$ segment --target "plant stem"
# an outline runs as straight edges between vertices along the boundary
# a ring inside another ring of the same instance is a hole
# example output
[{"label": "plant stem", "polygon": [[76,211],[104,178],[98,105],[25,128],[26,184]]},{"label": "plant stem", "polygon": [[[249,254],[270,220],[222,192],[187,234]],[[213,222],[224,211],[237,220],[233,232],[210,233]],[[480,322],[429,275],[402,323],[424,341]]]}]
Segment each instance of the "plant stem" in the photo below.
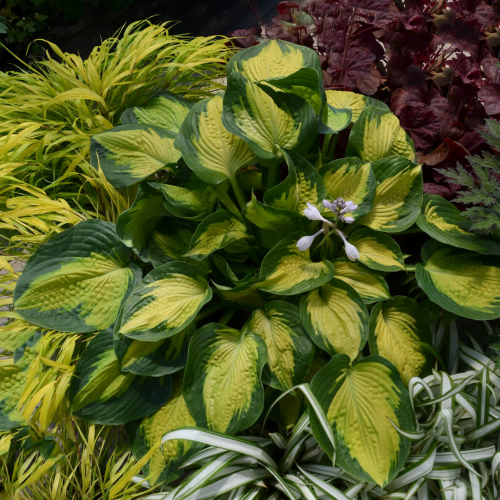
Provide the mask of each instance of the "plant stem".
[{"label": "plant stem", "polygon": [[241,210],[246,204],[247,203],[242,190],[235,175],[231,175],[230,179],[231,185],[239,206]]},{"label": "plant stem", "polygon": [[220,302],[208,308],[201,311],[196,317],[194,321],[197,322],[202,320],[210,316],[224,307],[226,305],[222,302]]},{"label": "plant stem", "polygon": [[280,175],[280,163],[279,159],[277,159],[270,165],[269,170],[267,184],[267,189],[269,189],[273,187],[278,184]]},{"label": "plant stem", "polygon": [[328,151],[326,155],[329,159],[333,160],[334,158],[335,152],[339,134],[337,132],[335,135],[334,133],[328,150]]},{"label": "plant stem", "polygon": [[229,309],[225,311],[218,323],[224,326],[227,325],[227,324],[236,312],[238,310],[234,309]]}]

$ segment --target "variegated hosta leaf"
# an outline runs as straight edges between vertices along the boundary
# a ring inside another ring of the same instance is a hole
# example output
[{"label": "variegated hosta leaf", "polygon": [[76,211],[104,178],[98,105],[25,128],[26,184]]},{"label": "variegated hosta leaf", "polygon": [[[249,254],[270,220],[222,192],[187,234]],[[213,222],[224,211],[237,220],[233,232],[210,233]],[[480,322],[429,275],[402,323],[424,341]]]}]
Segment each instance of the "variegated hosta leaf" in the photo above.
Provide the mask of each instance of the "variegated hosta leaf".
[{"label": "variegated hosta leaf", "polygon": [[353,288],[344,282],[334,278],[328,283],[310,293],[302,299],[300,309],[302,323],[316,345],[322,349],[333,355],[338,353],[347,354],[351,359],[355,359],[368,340],[368,327],[369,315],[366,306],[361,298]]},{"label": "variegated hosta leaf", "polygon": [[172,388],[171,376],[159,377],[142,377],[129,373],[122,373],[113,346],[113,333],[111,328],[98,333],[88,344],[79,361],[71,384],[69,393],[71,413],[87,421],[98,424],[117,425],[127,423],[150,415],[163,406],[170,396]]},{"label": "variegated hosta leaf", "polygon": [[115,326],[115,334],[122,334],[130,338],[147,341],[155,341],[167,338],[183,330],[195,317],[204,304],[211,300],[212,292],[202,272],[197,268],[189,264],[180,262],[171,262],[160,266],[151,271],[133,291],[123,306],[118,320]]},{"label": "variegated hosta leaf", "polygon": [[42,327],[67,332],[81,333],[92,332],[107,328],[115,322],[121,305],[141,277],[141,270],[129,261],[131,252],[118,238],[114,224],[98,220],[86,220],[61,233],[55,235],[40,246],[29,260],[14,290],[14,306],[17,313],[28,321]]},{"label": "variegated hosta leaf", "polygon": [[101,132],[92,136],[90,152],[91,165],[96,169],[102,169],[108,181],[116,188],[127,187],[142,180],[161,169],[174,167],[181,157],[181,153],[174,147],[174,141],[176,134],[165,129],[152,125],[132,124],[119,126],[107,131]]},{"label": "variegated hosta leaf", "polygon": [[422,264],[417,264],[416,273],[417,282],[431,300],[446,310],[463,317],[479,320],[486,320],[500,318],[500,263],[498,257],[481,255],[468,251],[447,246],[435,241],[430,241],[422,248]]},{"label": "variegated hosta leaf", "polygon": [[388,106],[384,103],[373,98],[352,92],[346,91],[327,90],[326,93],[327,102],[334,108],[339,108],[350,109],[352,113],[352,123],[355,123],[358,119],[362,111],[369,105],[377,107],[382,109],[389,110]]},{"label": "variegated hosta leaf", "polygon": [[296,245],[301,234],[291,233],[268,252],[263,261],[261,266],[259,282],[256,287],[266,292],[281,295],[295,295],[312,290],[330,281],[334,274],[334,266],[328,261],[313,262],[310,258],[310,250],[299,251]]},{"label": "variegated hosta leaf", "polygon": [[[348,473],[359,480],[384,486],[394,479],[403,466],[410,450],[410,441],[398,433],[391,421],[403,430],[412,431],[415,427],[413,411],[408,393],[395,367],[381,356],[369,356],[352,365],[347,355],[340,354],[333,357],[329,363],[314,377],[311,386],[312,391],[321,405],[334,432],[337,464]],[[321,430],[315,416],[310,413],[311,423],[314,434],[318,434]]]},{"label": "variegated hosta leaf", "polygon": [[241,240],[251,238],[247,231],[244,223],[229,211],[219,210],[206,218],[197,228],[193,236],[188,250],[185,252],[184,257],[190,257],[197,260],[203,260],[214,252],[235,242]]},{"label": "variegated hosta leaf", "polygon": [[164,205],[164,198],[160,191],[156,190],[147,183],[144,182],[139,185],[137,195],[131,207],[120,214],[117,220],[116,231],[120,239],[127,247],[132,248],[137,255],[145,262],[150,262],[149,249],[149,239],[151,234],[169,214]]},{"label": "variegated hosta leaf", "polygon": [[355,246],[359,253],[359,261],[371,269],[389,272],[404,270],[405,268],[403,256],[398,244],[389,235],[367,228],[363,228],[355,231],[349,238],[349,242]]},{"label": "variegated hosta leaf", "polygon": [[237,330],[211,322],[198,330],[191,339],[185,373],[183,394],[189,411],[198,425],[221,433],[234,434],[251,426],[259,417],[263,409],[264,393],[260,378],[262,370],[267,358],[267,351],[265,343],[259,336],[251,332],[243,334]]},{"label": "variegated hosta leaf", "polygon": [[277,208],[263,204],[252,194],[252,200],[246,204],[242,211],[245,218],[259,228],[256,235],[260,243],[264,248],[269,249],[273,247],[282,239],[291,232],[296,231],[306,231],[310,225],[310,221],[306,219],[303,215],[295,211]]},{"label": "variegated hosta leaf", "polygon": [[255,280],[250,280],[233,287],[215,284],[214,285],[218,294],[223,300],[231,305],[236,305],[240,308],[254,310],[255,308],[264,306],[266,302],[261,294],[255,285]]},{"label": "variegated hosta leaf", "polygon": [[[184,427],[197,425],[187,408],[182,392],[182,374],[174,376],[173,389],[172,394],[166,404],[155,413],[139,422],[134,422],[126,427],[131,440],[131,447],[135,457],[140,460],[153,447],[157,445],[165,433]],[[193,441],[181,440],[173,440],[165,442],[163,447],[156,450],[143,470],[149,481],[153,485],[163,482],[171,482],[180,476],[184,470],[178,468],[193,454],[200,449],[201,445]]]},{"label": "variegated hosta leaf", "polygon": [[273,159],[281,156],[281,149],[292,149],[300,153],[306,153],[317,135],[318,121],[313,108],[304,100],[292,94],[276,93],[269,89],[267,93],[257,85],[237,72],[233,72],[228,79],[228,84],[224,99],[224,108],[222,118],[223,123],[227,130],[246,141],[254,154],[264,159]]},{"label": "variegated hosta leaf", "polygon": [[391,362],[398,370],[406,386],[412,377],[420,376],[425,369],[430,367],[432,360],[429,351],[416,342],[432,343],[430,331],[421,306],[414,300],[408,297],[398,296],[386,302],[380,303],[373,308],[370,318],[370,336],[369,340],[370,352],[375,355],[379,355]]},{"label": "variegated hosta leaf", "polygon": [[229,78],[235,71],[240,73],[250,81],[269,85],[272,88],[297,95],[308,101],[319,115],[325,99],[322,78],[322,73],[318,54],[312,49],[281,40],[273,39],[237,52],[230,60],[227,67],[227,74]]},{"label": "variegated hosta leaf", "polygon": [[145,376],[156,377],[171,374],[177,372],[185,366],[187,359],[187,352],[189,339],[194,331],[194,324],[192,323],[182,331],[170,337],[156,341],[145,341],[128,338],[121,334],[115,332],[114,337],[114,349],[120,364],[121,371]]},{"label": "variegated hosta leaf", "polygon": [[440,196],[425,194],[422,207],[423,214],[418,216],[416,222],[419,227],[433,238],[443,243],[454,246],[459,248],[471,250],[484,255],[500,255],[500,243],[493,240],[487,237],[476,234],[467,230],[466,226],[468,221],[463,217],[457,207]]},{"label": "variegated hosta leaf", "polygon": [[423,184],[421,166],[401,156],[392,156],[370,163],[377,183],[373,205],[369,213],[360,220],[360,224],[370,227],[379,231],[394,233],[404,231],[412,225],[420,213],[420,209],[422,202],[422,194]]},{"label": "variegated hosta leaf", "polygon": [[330,104],[326,103],[322,117],[324,123],[321,124],[319,129],[320,133],[337,133],[343,130],[349,126],[352,122],[352,113],[351,109],[345,108],[339,109],[331,106]]},{"label": "variegated hosta leaf", "polygon": [[8,431],[22,426],[25,420],[17,407],[27,379],[27,372],[31,363],[37,355],[38,347],[41,337],[41,333],[35,333],[34,335],[14,351],[14,357],[0,360],[0,431]]},{"label": "variegated hosta leaf", "polygon": [[183,124],[175,143],[176,147],[182,152],[183,157],[187,164],[201,179],[211,184],[215,184],[227,179],[234,180],[239,169],[255,162],[256,158],[244,140],[226,130],[222,122],[223,99],[220,95],[198,102],[190,112]]},{"label": "variegated hosta leaf", "polygon": [[366,304],[386,300],[390,298],[390,293],[386,282],[382,275],[369,269],[360,263],[351,261],[346,258],[340,258],[333,261],[335,269],[335,278],[343,281],[352,287],[360,296]]},{"label": "variegated hosta leaf", "polygon": [[264,370],[263,379],[269,385],[280,390],[287,390],[303,382],[312,365],[314,354],[314,347],[302,326],[298,307],[283,301],[273,301],[267,303],[264,308],[255,310],[246,329],[262,337],[266,344],[268,355],[267,365]]},{"label": "variegated hosta leaf", "polygon": [[348,214],[357,220],[371,210],[375,194],[376,182],[370,163],[366,163],[357,158],[353,157],[335,160],[324,165],[319,172],[322,177],[328,196],[334,200],[340,197],[347,201],[353,201],[358,207],[355,211]]},{"label": "variegated hosta leaf", "polygon": [[361,113],[352,129],[345,155],[348,157],[355,156],[363,160],[369,162],[395,155],[402,156],[412,161],[415,161],[415,150],[413,141],[401,126],[399,120],[389,109],[384,109],[369,104]]},{"label": "variegated hosta leaf", "polygon": [[303,157],[291,150],[285,150],[284,153],[289,169],[288,177],[281,183],[266,191],[263,200],[265,204],[276,208],[294,211],[301,213],[307,206],[308,202],[318,207],[322,207],[322,202],[326,197],[326,190],[320,175],[316,169]]},{"label": "variegated hosta leaf", "polygon": [[168,91],[160,91],[152,97],[152,99],[145,105],[141,107],[134,107],[126,109],[121,116],[121,120],[123,124],[132,124],[137,123],[154,125],[168,130],[176,134],[179,132],[182,124],[193,104],[182,97]]}]

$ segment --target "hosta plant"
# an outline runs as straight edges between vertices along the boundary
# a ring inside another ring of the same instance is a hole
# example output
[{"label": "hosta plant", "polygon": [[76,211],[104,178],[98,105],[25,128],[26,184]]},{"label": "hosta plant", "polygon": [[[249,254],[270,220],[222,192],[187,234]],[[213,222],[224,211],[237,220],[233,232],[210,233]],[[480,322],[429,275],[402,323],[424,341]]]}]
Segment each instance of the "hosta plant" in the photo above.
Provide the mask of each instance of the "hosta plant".
[{"label": "hosta plant", "polygon": [[[180,435],[159,448],[161,435],[188,425],[230,436],[253,428],[264,416],[264,409],[278,393],[286,394],[270,416],[286,429],[294,425],[311,400],[323,418],[309,414],[312,433],[328,458],[358,481],[386,486],[397,478],[411,450],[407,436],[417,431],[408,385],[413,377],[429,373],[435,357],[423,293],[434,303],[433,309],[483,321],[500,317],[500,243],[462,229],[457,222],[454,206],[437,197],[423,196],[421,167],[415,161],[414,145],[385,104],[350,92],[324,91],[317,53],[309,49],[278,40],[239,52],[227,64],[227,90],[197,103],[167,92],[160,92],[146,105],[125,110],[119,126],[92,136],[91,163],[117,188],[137,189],[136,201],[118,217],[116,224],[96,219],[81,222],[43,243],[29,260],[13,291],[16,320],[38,331],[25,345],[18,345],[3,378],[2,429],[15,429],[38,410],[37,399],[18,403],[19,386],[36,382],[28,367],[47,331],[72,333],[85,348],[69,369],[68,412],[93,424],[126,425],[134,454],[149,461],[144,470],[152,484],[173,481],[182,474],[181,466],[201,445]],[[332,160],[339,131],[346,129],[350,135],[345,158]],[[424,247],[413,246],[410,266],[399,244],[416,232]],[[312,388],[309,397],[284,393],[305,381]]]}]

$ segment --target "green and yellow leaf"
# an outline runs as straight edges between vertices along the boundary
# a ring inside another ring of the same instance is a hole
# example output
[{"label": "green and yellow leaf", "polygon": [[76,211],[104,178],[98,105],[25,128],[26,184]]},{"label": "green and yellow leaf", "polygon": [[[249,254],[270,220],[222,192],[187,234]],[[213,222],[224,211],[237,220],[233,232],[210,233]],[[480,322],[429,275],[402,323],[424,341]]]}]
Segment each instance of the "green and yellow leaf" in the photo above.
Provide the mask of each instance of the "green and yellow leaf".
[{"label": "green and yellow leaf", "polygon": [[189,264],[180,262],[171,262],[160,266],[151,271],[133,291],[123,306],[114,329],[116,333],[134,339],[146,341],[157,341],[171,336],[181,331],[191,323],[203,305],[211,300],[212,292],[202,272],[197,268]]},{"label": "green and yellow leaf", "polygon": [[255,280],[250,280],[233,287],[226,286],[213,283],[219,296],[230,305],[236,305],[241,308],[245,309],[254,310],[255,308],[264,306],[266,302],[261,294],[255,285]]},{"label": "green and yellow leaf", "polygon": [[55,235],[41,245],[29,260],[14,290],[14,306],[17,313],[26,320],[41,327],[67,332],[84,333],[105,329],[115,322],[121,305],[141,277],[141,270],[130,261],[131,251],[118,239],[114,224],[98,220],[86,220],[61,233]]},{"label": "green and yellow leaf", "polygon": [[263,409],[264,393],[261,381],[261,373],[267,358],[266,344],[258,334],[250,332],[242,334],[238,330],[212,323],[197,330],[190,343],[184,381],[183,394],[189,411],[198,425],[221,433],[234,434],[251,426],[259,417]]},{"label": "green and yellow leaf", "polygon": [[109,182],[116,188],[127,187],[140,181],[161,169],[172,169],[181,157],[181,153],[173,146],[176,134],[160,127],[152,125],[131,124],[119,126],[107,131],[101,132],[92,136],[90,153],[91,165],[97,170],[101,169]]},{"label": "green and yellow leaf", "polygon": [[313,341],[317,346],[331,354],[347,354],[353,361],[367,342],[369,332],[368,327],[369,315],[366,306],[361,298],[353,288],[344,282],[334,278],[328,283],[314,290],[302,299],[300,309],[302,323]]},{"label": "green and yellow leaf", "polygon": [[422,248],[422,263],[416,266],[416,276],[418,284],[424,291],[430,299],[444,309],[460,316],[477,320],[486,320],[500,318],[500,263],[498,257],[480,255],[476,253],[451,247],[435,241],[430,241]]},{"label": "green and yellow leaf", "polygon": [[282,301],[273,301],[267,303],[263,309],[258,309],[254,311],[246,329],[259,335],[266,343],[268,355],[267,364],[264,369],[263,378],[265,383],[279,390],[287,390],[303,382],[312,365],[314,354],[314,347],[301,324],[300,314],[297,307]]},{"label": "green and yellow leaf", "polygon": [[351,110],[352,114],[352,123],[356,123],[361,113],[366,107],[370,105],[384,109],[389,110],[388,106],[384,103],[373,98],[352,92],[347,91],[327,90],[326,93],[327,103],[334,108],[342,109],[342,108]]},{"label": "green and yellow leaf", "polygon": [[[334,432],[337,464],[348,473],[361,481],[377,484],[383,487],[394,479],[403,466],[410,451],[410,441],[399,434],[391,422],[407,431],[412,431],[415,427],[413,411],[408,393],[395,367],[381,356],[369,356],[352,365],[347,355],[340,354],[333,357],[329,363],[314,377],[311,386],[312,391],[321,405]],[[322,431],[314,415],[311,419],[311,425],[315,435]]]}]

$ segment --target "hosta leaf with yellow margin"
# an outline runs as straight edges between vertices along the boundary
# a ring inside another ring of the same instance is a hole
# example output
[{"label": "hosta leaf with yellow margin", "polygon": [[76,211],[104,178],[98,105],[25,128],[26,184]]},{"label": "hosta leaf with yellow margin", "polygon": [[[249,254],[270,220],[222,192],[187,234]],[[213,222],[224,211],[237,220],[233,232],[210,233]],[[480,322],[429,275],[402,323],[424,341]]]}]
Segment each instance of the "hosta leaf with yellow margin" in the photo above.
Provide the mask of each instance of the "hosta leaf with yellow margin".
[{"label": "hosta leaf with yellow margin", "polygon": [[91,165],[97,170],[102,169],[107,179],[115,188],[126,187],[139,182],[162,168],[172,169],[181,157],[181,153],[173,146],[176,134],[160,127],[152,125],[133,124],[119,126],[92,136],[91,141],[90,155]]},{"label": "hosta leaf with yellow margin", "polygon": [[36,357],[41,337],[41,333],[36,333],[28,340],[14,351],[14,357],[0,360],[0,431],[8,431],[22,426],[25,422],[25,420],[19,411],[17,407],[27,379],[27,372],[31,363]]},{"label": "hosta leaf with yellow margin", "polygon": [[[414,416],[409,395],[396,369],[390,362],[379,356],[369,356],[351,365],[348,355],[340,354],[333,357],[330,361],[314,378],[311,385],[311,390],[322,407],[334,433],[337,465],[359,480],[384,486],[394,479],[403,466],[410,451],[410,441],[398,433],[391,421],[404,431],[412,431],[415,427]],[[312,431],[316,435],[322,430],[314,415],[310,413]]]},{"label": "hosta leaf with yellow margin", "polygon": [[251,332],[244,333],[222,325],[211,323],[198,330],[191,339],[185,373],[183,393],[189,411],[198,425],[221,433],[234,434],[251,426],[259,417],[263,409],[264,393],[261,381],[261,373],[267,358],[267,349],[264,340],[256,334]]},{"label": "hosta leaf with yellow margin", "polygon": [[369,269],[363,265],[357,262],[353,262],[346,258],[340,258],[332,261],[335,268],[335,278],[343,281],[352,287],[360,296],[366,304],[386,300],[390,298],[390,293],[385,279],[375,271]]},{"label": "hosta leaf with yellow margin", "polygon": [[261,294],[255,285],[257,279],[253,279],[251,280],[247,280],[233,287],[226,286],[213,283],[219,296],[230,305],[236,305],[243,309],[248,309],[253,311],[255,308],[264,306],[266,302]]},{"label": "hosta leaf with yellow margin", "polygon": [[355,231],[349,238],[349,242],[355,246],[359,253],[359,261],[371,269],[389,272],[405,270],[403,255],[398,244],[389,235],[367,228],[363,228]]},{"label": "hosta leaf with yellow margin", "polygon": [[258,309],[254,311],[246,329],[262,337],[266,344],[268,355],[267,363],[263,373],[263,379],[266,384],[280,390],[287,390],[303,382],[312,365],[314,354],[314,347],[302,325],[298,308],[283,301],[272,301],[267,303],[263,309]]},{"label": "hosta leaf with yellow margin", "polygon": [[252,199],[244,207],[242,212],[246,219],[256,226],[258,230],[254,231],[255,235],[259,242],[264,248],[269,249],[273,247],[290,232],[297,231],[307,231],[311,222],[298,212],[286,209],[277,208],[261,203],[252,192]]},{"label": "hosta leaf with yellow margin", "polygon": [[239,240],[251,238],[244,223],[229,211],[219,210],[206,218],[197,228],[193,236],[188,249],[184,254],[184,257],[190,257],[197,260],[203,260],[214,252],[231,244]]},{"label": "hosta leaf with yellow margin", "polygon": [[377,304],[372,310],[370,318],[370,335],[369,340],[370,352],[375,355],[379,355],[391,362],[398,370],[406,386],[412,377],[422,376],[423,372],[430,368],[432,358],[428,350],[421,346],[418,342],[432,343],[430,331],[421,306],[414,300],[408,297],[398,296],[386,302]]},{"label": "hosta leaf with yellow margin", "polygon": [[318,120],[312,107],[304,100],[292,94],[276,93],[270,89],[266,91],[237,72],[233,72],[228,79],[228,85],[224,97],[224,107],[222,117],[223,124],[227,130],[246,141],[254,154],[263,159],[274,159],[282,156],[282,149],[292,149],[300,153],[306,153],[317,136],[318,126]]},{"label": "hosta leaf with yellow margin", "polygon": [[115,332],[114,337],[114,350],[120,364],[121,371],[138,375],[155,377],[172,374],[183,368],[186,364],[189,339],[194,331],[194,324],[192,323],[182,331],[170,337],[156,341],[145,341],[128,338],[121,334]]},{"label": "hosta leaf with yellow margin", "polygon": [[64,332],[87,333],[107,328],[115,322],[121,305],[141,277],[141,271],[136,265],[130,262],[131,251],[118,239],[114,224],[98,220],[87,220],[52,237],[40,246],[29,260],[14,290],[14,306],[17,313],[26,320],[39,326]]},{"label": "hosta leaf with yellow margin", "polygon": [[151,271],[135,288],[123,306],[114,328],[115,334],[121,334],[133,339],[148,341],[157,341],[171,336],[179,332],[191,323],[203,305],[211,300],[212,292],[202,272],[192,265],[181,262],[171,262],[160,266]]},{"label": "hosta leaf with yellow margin", "polygon": [[333,355],[338,353],[347,354],[351,359],[355,359],[368,340],[368,327],[369,315],[366,305],[356,291],[349,284],[337,279],[333,279],[328,283],[310,293],[302,299],[300,306],[300,312],[303,325],[315,344],[322,349]]},{"label": "hosta leaf with yellow margin", "polygon": [[184,120],[189,112],[194,103],[187,100],[180,96],[168,91],[160,91],[151,98],[146,105],[139,107],[134,107],[126,109],[121,116],[122,125],[138,123],[148,125],[154,125],[168,130],[176,134],[178,133]]},{"label": "hosta leaf with yellow margin", "polygon": [[[196,426],[195,420],[191,417],[182,394],[182,373],[174,376],[172,395],[164,406],[147,418],[127,425],[127,432],[131,441],[131,448],[136,458],[141,458],[152,448],[157,445],[166,433],[186,426]],[[158,484],[162,482],[171,482],[180,476],[184,470],[179,468],[192,454],[200,449],[201,445],[193,441],[181,440],[172,440],[165,443],[162,448],[158,447],[144,469],[144,474],[152,485]]]},{"label": "hosta leaf with yellow margin", "polygon": [[120,239],[127,247],[132,248],[137,255],[145,262],[150,262],[149,249],[149,239],[152,233],[169,214],[164,205],[164,198],[162,193],[152,187],[148,183],[144,182],[139,185],[135,200],[131,207],[120,214],[117,220],[116,231]]},{"label": "hosta leaf with yellow margin", "polygon": [[321,111],[325,100],[324,90],[322,82],[322,72],[318,54],[310,48],[294,44],[281,40],[273,39],[237,52],[229,61],[227,67],[228,78],[235,72],[241,73],[250,81],[268,85],[272,88],[297,95],[308,101],[313,107],[318,115]]},{"label": "hosta leaf with yellow margin", "polygon": [[367,106],[371,105],[382,109],[389,110],[389,107],[384,103],[373,98],[352,92],[348,91],[327,90],[326,93],[327,103],[334,108],[347,109],[351,110],[352,114],[352,123],[355,123],[358,119],[361,113]]},{"label": "hosta leaf with yellow margin", "polygon": [[69,393],[71,414],[96,424],[118,425],[130,422],[151,415],[165,404],[172,392],[172,381],[170,376],[160,377],[143,377],[128,373],[122,373],[113,346],[113,333],[111,328],[98,333],[88,344],[79,361],[74,375],[71,382]]},{"label": "hosta leaf with yellow margin", "polygon": [[204,181],[211,184],[215,184],[228,179],[234,182],[239,169],[253,163],[257,160],[244,140],[228,131],[223,125],[222,121],[223,99],[220,95],[198,102],[192,109],[183,124],[175,143],[176,147],[181,151],[184,159],[189,167]]},{"label": "hosta leaf with yellow margin", "polygon": [[417,264],[416,271],[416,277],[418,284],[432,301],[448,311],[467,318],[479,320],[500,319],[500,262],[497,256],[485,256],[472,252],[451,247],[435,241],[430,241],[422,248],[422,264]]},{"label": "hosta leaf with yellow margin", "polygon": [[291,233],[268,252],[263,261],[261,266],[259,282],[256,287],[263,291],[279,295],[295,295],[312,290],[330,281],[334,274],[334,265],[327,261],[313,262],[310,258],[310,250],[299,251],[296,245],[302,235],[298,233]]},{"label": "hosta leaf with yellow margin", "polygon": [[392,156],[370,163],[375,176],[377,184],[372,207],[369,213],[362,218],[358,223],[380,231],[395,233],[406,230],[413,224],[420,213],[423,184],[421,166],[401,156]]},{"label": "hosta leaf with yellow margin", "polygon": [[422,214],[418,216],[416,222],[420,229],[428,234],[433,238],[443,243],[464,249],[471,250],[484,255],[500,255],[500,243],[467,230],[467,220],[462,216],[460,211],[457,207],[440,196],[425,194],[422,207]]},{"label": "hosta leaf with yellow margin", "polygon": [[368,213],[371,210],[375,194],[376,182],[374,174],[369,163],[363,162],[359,158],[353,157],[335,160],[322,166],[319,172],[323,180],[328,196],[334,200],[340,197],[347,201],[352,201],[359,207],[349,215],[357,219]]},{"label": "hosta leaf with yellow margin", "polygon": [[415,150],[413,141],[406,132],[400,125],[399,119],[390,110],[368,105],[361,113],[351,131],[348,144],[345,155],[347,157],[355,156],[366,162],[370,162],[394,155],[402,156],[412,161],[415,161]]},{"label": "hosta leaf with yellow margin", "polygon": [[281,183],[266,191],[263,200],[265,204],[276,208],[294,211],[301,213],[307,206],[308,202],[318,207],[322,207],[322,202],[326,197],[326,190],[320,175],[316,169],[302,156],[291,150],[285,150],[284,153],[288,165],[289,171],[288,177]]}]

